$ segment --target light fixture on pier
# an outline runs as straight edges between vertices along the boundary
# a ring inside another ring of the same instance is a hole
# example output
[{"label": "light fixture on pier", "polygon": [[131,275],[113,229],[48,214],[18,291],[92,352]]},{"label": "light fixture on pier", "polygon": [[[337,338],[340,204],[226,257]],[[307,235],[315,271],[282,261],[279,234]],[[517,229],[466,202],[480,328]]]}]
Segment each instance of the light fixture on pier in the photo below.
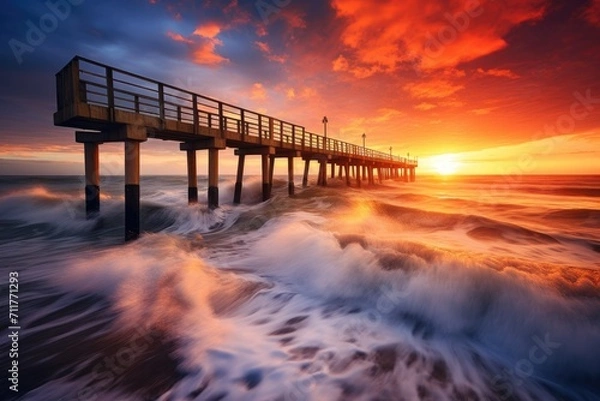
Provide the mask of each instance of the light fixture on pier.
[{"label": "light fixture on pier", "polygon": [[328,120],[326,116],[324,116],[322,122],[324,125],[324,137],[327,138],[327,126]]},{"label": "light fixture on pier", "polygon": [[366,133],[364,133],[362,134],[363,144],[363,148],[366,148]]}]

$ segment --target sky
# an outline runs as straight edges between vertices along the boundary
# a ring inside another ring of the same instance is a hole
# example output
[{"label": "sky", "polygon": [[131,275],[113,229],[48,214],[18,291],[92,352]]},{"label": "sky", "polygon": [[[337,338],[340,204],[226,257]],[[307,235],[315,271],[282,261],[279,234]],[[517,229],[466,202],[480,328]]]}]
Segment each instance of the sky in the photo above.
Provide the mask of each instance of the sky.
[{"label": "sky", "polygon": [[[309,131],[322,132],[321,118],[328,116],[328,136],[360,145],[364,132],[368,148],[419,157],[418,174],[600,174],[600,0],[553,1],[549,0],[381,0],[374,2],[351,0],[306,1],[294,0],[228,0],[222,1],[148,0],[117,1],[67,0],[10,0],[4,3],[0,15],[1,27],[0,174],[83,174],[83,146],[74,142],[74,129],[53,126],[52,114],[56,110],[55,73],[77,55],[305,126]],[[186,174],[185,157],[176,143],[150,140],[142,145],[142,173],[147,174]],[[101,145],[102,174],[122,174],[122,144]],[[235,161],[232,151],[225,151],[221,172],[234,173]]]}]

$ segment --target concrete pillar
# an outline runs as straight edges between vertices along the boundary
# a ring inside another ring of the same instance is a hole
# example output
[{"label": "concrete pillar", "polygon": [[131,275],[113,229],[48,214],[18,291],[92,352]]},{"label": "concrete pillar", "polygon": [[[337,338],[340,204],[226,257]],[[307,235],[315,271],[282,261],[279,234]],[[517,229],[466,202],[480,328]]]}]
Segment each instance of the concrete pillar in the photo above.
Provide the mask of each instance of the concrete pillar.
[{"label": "concrete pillar", "polygon": [[86,216],[88,220],[96,217],[99,215],[100,207],[100,192],[99,185],[100,181],[99,164],[99,142],[86,142],[84,145],[85,171],[86,184],[85,187],[85,194]]},{"label": "concrete pillar", "polygon": [[322,181],[323,175],[322,168],[323,170],[322,162],[318,160],[319,166],[317,178],[317,184],[318,186],[322,186]]},{"label": "concrete pillar", "polygon": [[274,179],[275,156],[276,155],[270,155],[269,158],[269,190],[269,198],[271,198]]},{"label": "concrete pillar", "polygon": [[129,241],[137,239],[140,233],[140,144],[138,141],[127,140],[124,142],[125,152],[125,241]]},{"label": "concrete pillar", "polygon": [[261,161],[262,179],[262,183],[263,201],[266,201],[270,199],[269,184],[270,173],[269,170],[269,155],[261,155]]},{"label": "concrete pillar", "polygon": [[240,204],[241,202],[243,176],[245,160],[245,155],[241,153],[238,157],[238,164],[236,180],[234,194],[234,204]]},{"label": "concrete pillar", "polygon": [[358,165],[356,167],[356,174],[357,186],[360,187],[361,187],[361,172],[362,166]]},{"label": "concrete pillar", "polygon": [[363,180],[367,180],[367,167],[368,166],[364,165],[362,167],[362,174]]},{"label": "concrete pillar", "polygon": [[294,180],[294,158],[292,157],[288,157],[288,192],[289,196],[294,196],[295,191]]},{"label": "concrete pillar", "polygon": [[349,163],[346,163],[344,167],[345,167],[346,182],[347,186],[349,186],[351,185],[350,174],[350,167]]},{"label": "concrete pillar", "polygon": [[219,204],[219,190],[218,186],[219,176],[219,148],[208,148],[208,173],[209,177],[208,188],[208,205],[210,209],[218,208]]},{"label": "concrete pillar", "polygon": [[331,179],[334,179],[335,177],[335,163],[332,162],[331,165]]},{"label": "concrete pillar", "polygon": [[187,160],[188,182],[188,204],[196,204],[198,201],[198,195],[197,172],[197,167],[196,150],[187,149]]},{"label": "concrete pillar", "polygon": [[307,187],[308,183],[308,177],[310,165],[310,159],[306,159],[305,162],[303,178],[302,185],[303,187]]},{"label": "concrete pillar", "polygon": [[327,184],[327,161],[325,160],[319,160],[319,185],[324,186],[328,185]]},{"label": "concrete pillar", "polygon": [[338,170],[338,178],[341,180],[343,177],[343,166],[344,165],[340,164]]}]

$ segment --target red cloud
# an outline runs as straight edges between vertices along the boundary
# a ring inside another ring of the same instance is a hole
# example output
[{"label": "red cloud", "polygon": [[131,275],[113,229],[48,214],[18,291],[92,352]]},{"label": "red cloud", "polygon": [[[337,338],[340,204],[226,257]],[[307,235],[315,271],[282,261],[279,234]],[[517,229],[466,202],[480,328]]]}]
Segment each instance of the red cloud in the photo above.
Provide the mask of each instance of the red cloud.
[{"label": "red cloud", "polygon": [[403,89],[410,93],[411,96],[418,99],[440,99],[448,97],[465,88],[463,86],[458,84],[454,84],[444,79],[432,79],[432,80],[416,83],[409,83],[404,86]]},{"label": "red cloud", "polygon": [[338,17],[343,20],[345,25],[342,32],[342,42],[346,50],[333,66],[335,71],[347,71],[358,77],[365,77],[378,72],[392,72],[398,69],[402,63],[411,62],[421,69],[432,70],[456,66],[460,63],[470,61],[494,52],[506,46],[503,36],[516,26],[524,22],[540,20],[545,13],[548,0],[504,0],[504,2],[479,0],[450,0],[424,3],[420,0],[382,0],[375,6],[370,3],[357,0],[333,0],[333,5]]},{"label": "red cloud", "polygon": [[591,0],[589,5],[587,9],[585,10],[584,15],[585,20],[592,25],[597,26],[595,27],[600,27],[600,0]]},{"label": "red cloud", "polygon": [[517,79],[521,77],[517,74],[508,69],[493,69],[485,70],[481,68],[477,68],[477,73],[480,75],[498,77],[500,77],[512,79]]}]

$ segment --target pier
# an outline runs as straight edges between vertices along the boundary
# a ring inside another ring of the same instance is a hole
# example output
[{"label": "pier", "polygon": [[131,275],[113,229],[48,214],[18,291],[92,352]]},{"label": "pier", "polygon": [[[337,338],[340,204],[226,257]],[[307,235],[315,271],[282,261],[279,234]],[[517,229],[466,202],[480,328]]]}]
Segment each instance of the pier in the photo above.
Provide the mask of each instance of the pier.
[{"label": "pier", "polygon": [[186,153],[188,180],[188,203],[198,203],[197,164],[197,152],[201,150],[208,152],[208,207],[217,208],[219,204],[219,151],[232,147],[238,161],[233,203],[241,203],[246,156],[261,157],[262,196],[265,201],[271,198],[275,160],[280,159],[287,161],[289,195],[294,196],[294,158],[301,158],[304,162],[303,187],[307,187],[311,162],[318,163],[317,185],[326,186],[328,179],[335,178],[342,179],[349,185],[361,186],[363,181],[372,184],[388,179],[414,181],[418,164],[416,159],[400,157],[310,132],[300,125],[256,112],[77,56],[56,74],[57,110],[54,115],[54,125],[80,129],[74,133],[76,141],[84,145],[86,214],[90,219],[98,215],[100,208],[100,188],[99,145],[108,142],[123,142],[125,167],[125,241],[136,239],[140,233],[140,144],[150,139],[179,142],[179,149]]}]

